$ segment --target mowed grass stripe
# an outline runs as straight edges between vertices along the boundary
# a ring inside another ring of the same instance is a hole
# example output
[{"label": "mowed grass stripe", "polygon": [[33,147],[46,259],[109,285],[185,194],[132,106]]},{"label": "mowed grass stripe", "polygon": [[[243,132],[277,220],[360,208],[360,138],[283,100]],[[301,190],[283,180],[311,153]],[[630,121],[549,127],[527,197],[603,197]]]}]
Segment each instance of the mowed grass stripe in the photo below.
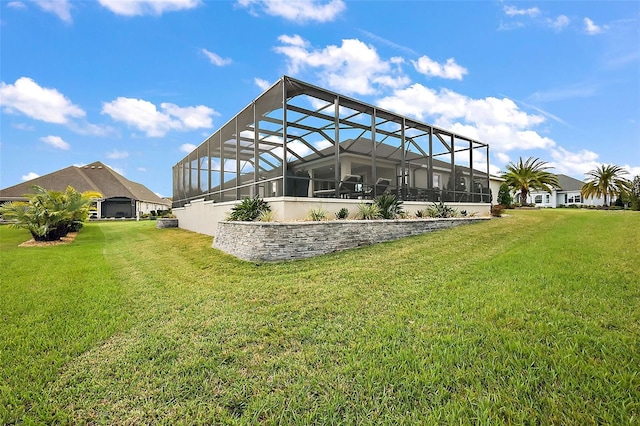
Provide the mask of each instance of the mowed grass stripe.
[{"label": "mowed grass stripe", "polygon": [[[508,218],[301,261],[259,265],[239,261],[210,248],[211,238],[179,230],[157,231],[148,223],[107,223],[98,225],[105,236],[104,257],[119,280],[125,320],[109,340],[97,339],[94,347],[64,365],[39,394],[25,418],[37,421],[56,419],[66,423],[158,423],[211,424],[294,423],[393,424],[481,422],[492,423],[566,423],[570,424],[633,423],[638,417],[638,286],[633,267],[638,262],[638,216],[624,212],[563,211],[515,212]],[[625,241],[625,250],[602,250]]]}]

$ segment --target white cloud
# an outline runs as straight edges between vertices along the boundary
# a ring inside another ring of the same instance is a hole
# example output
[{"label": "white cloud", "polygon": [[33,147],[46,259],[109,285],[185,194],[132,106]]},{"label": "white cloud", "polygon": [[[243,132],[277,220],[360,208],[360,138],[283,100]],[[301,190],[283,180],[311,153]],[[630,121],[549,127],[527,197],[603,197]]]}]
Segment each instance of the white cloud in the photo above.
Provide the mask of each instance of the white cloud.
[{"label": "white cloud", "polygon": [[565,174],[572,176],[576,176],[583,175],[590,170],[597,168],[600,164],[597,153],[587,150],[581,150],[577,152],[571,152],[560,146],[550,150],[553,161],[549,162],[549,166],[556,168],[556,173]]},{"label": "white cloud", "polygon": [[627,165],[625,165],[621,167],[628,171],[629,175],[626,177],[631,180],[636,176],[640,176],[640,166],[634,167]]},{"label": "white cloud", "polygon": [[17,9],[26,9],[26,6],[24,2],[20,1],[11,1],[7,3],[7,7]]},{"label": "white cloud", "polygon": [[549,26],[557,31],[560,31],[567,27],[570,22],[570,20],[567,16],[563,15],[559,15],[556,19],[549,19],[548,18],[547,23]]},{"label": "white cloud", "polygon": [[54,14],[64,21],[68,23],[72,23],[71,10],[71,5],[69,0],[34,0],[37,5],[43,10]]},{"label": "white cloud", "polygon": [[455,58],[448,58],[445,64],[439,64],[438,62],[434,61],[425,55],[419,58],[418,61],[411,61],[417,71],[427,76],[442,77],[440,78],[462,80],[463,76],[469,73],[467,69],[455,63]]},{"label": "white cloud", "polygon": [[61,138],[62,137],[56,136],[50,136],[52,135],[44,137],[39,138],[41,141],[55,148],[63,150],[68,150],[70,149],[70,145]]},{"label": "white cloud", "polygon": [[45,88],[41,87],[33,79],[26,77],[21,77],[13,84],[0,83],[0,104],[3,108],[5,112],[12,113],[18,111],[31,118],[51,123],[64,124],[69,123],[72,117],[84,117],[85,113],[81,108],[75,105],[67,98],[55,89]]},{"label": "white cloud", "polygon": [[299,0],[293,1],[271,0],[239,0],[238,5],[248,8],[252,14],[257,15],[257,10],[262,10],[267,14],[273,16],[278,16],[288,20],[300,23],[311,21],[322,22],[326,22],[334,20],[338,15],[346,9],[346,5],[344,1],[340,0],[331,0],[326,2],[315,0]]},{"label": "white cloud", "polygon": [[402,45],[396,43],[392,41],[365,30],[360,30],[363,34],[379,43],[389,46],[393,48],[404,52],[410,55],[414,56],[418,56],[417,52],[409,47]]},{"label": "white cloud", "polygon": [[196,149],[197,147],[196,145],[188,143],[187,143],[180,145],[180,150],[181,152],[190,153]]},{"label": "white cloud", "polygon": [[119,151],[114,149],[114,150],[106,154],[107,159],[120,159],[127,158],[130,154],[126,151]]},{"label": "white cloud", "polygon": [[105,166],[106,166],[114,171],[119,174],[123,176],[125,176],[125,172],[124,169],[116,167],[114,167],[108,164],[105,164]]},{"label": "white cloud", "polygon": [[585,30],[589,35],[595,35],[601,33],[609,27],[605,25],[600,26],[596,25],[590,18],[586,17],[584,18]]},{"label": "white cloud", "polygon": [[35,130],[35,127],[31,125],[29,125],[25,123],[12,123],[11,126],[16,129],[20,130],[31,131]]},{"label": "white cloud", "polygon": [[495,157],[502,163],[506,164],[510,162],[511,160],[510,156],[505,153],[501,152],[497,152],[496,154],[495,152]]},{"label": "white cloud", "polygon": [[139,167],[138,166],[137,171],[144,172],[148,171],[147,170],[147,169],[143,167]]},{"label": "white cloud", "polygon": [[150,137],[161,137],[171,130],[185,131],[213,127],[212,116],[217,115],[216,111],[208,107],[201,105],[193,107],[180,107],[171,103],[160,103],[160,110],[151,102],[140,99],[118,97],[115,101],[103,104],[102,114],[107,114],[114,120],[123,122],[146,133]]},{"label": "white cloud", "polygon": [[269,82],[263,79],[259,78],[255,77],[257,78],[254,78],[254,82],[260,89],[264,90],[268,89],[271,85]]},{"label": "white cloud", "polygon": [[[315,49],[308,48],[308,43],[298,36],[280,36],[279,41],[284,44],[276,47],[275,51],[286,56],[288,61],[288,71],[289,75],[295,75],[306,69],[316,70],[322,85],[342,93],[364,95],[376,93],[379,87],[390,87],[397,88],[408,84],[410,80],[398,69],[392,69],[391,62],[381,60],[374,48],[356,39],[348,39],[342,40],[342,46],[330,45],[322,49]],[[393,61],[394,66],[398,61]]]},{"label": "white cloud", "polygon": [[205,54],[212,64],[216,65],[217,66],[224,66],[229,64],[232,63],[232,60],[228,58],[223,58],[216,54],[204,48],[200,51]]},{"label": "white cloud", "polygon": [[21,179],[24,183],[24,181],[28,181],[36,178],[40,176],[40,175],[34,172],[30,172],[25,175],[22,176]]},{"label": "white cloud", "polygon": [[506,15],[511,16],[525,16],[534,17],[540,15],[540,10],[536,7],[525,9],[519,9],[514,6],[505,5],[503,9]]},{"label": "white cloud", "polygon": [[292,36],[286,35],[279,35],[278,40],[284,44],[300,47],[306,47],[310,44],[300,36],[296,34]]},{"label": "white cloud", "polygon": [[507,98],[500,99],[492,97],[474,99],[447,89],[434,90],[417,83],[407,88],[395,91],[393,95],[379,99],[377,103],[381,107],[401,114],[413,116],[422,121],[431,120],[435,125],[474,139],[490,143],[492,152],[505,152],[518,148],[523,149],[550,148],[556,145],[552,139],[540,135],[531,128],[544,122],[545,118],[539,115],[529,114],[519,109],[515,102]]},{"label": "white cloud", "polygon": [[539,91],[534,93],[527,98],[528,100],[538,102],[550,102],[578,98],[587,98],[596,94],[600,85],[596,84],[580,84],[574,84],[566,87],[550,89],[546,91]]},{"label": "white cloud", "polygon": [[126,16],[134,16],[151,15],[158,16],[166,12],[192,9],[202,4],[201,0],[98,0],[101,5],[116,14]]}]

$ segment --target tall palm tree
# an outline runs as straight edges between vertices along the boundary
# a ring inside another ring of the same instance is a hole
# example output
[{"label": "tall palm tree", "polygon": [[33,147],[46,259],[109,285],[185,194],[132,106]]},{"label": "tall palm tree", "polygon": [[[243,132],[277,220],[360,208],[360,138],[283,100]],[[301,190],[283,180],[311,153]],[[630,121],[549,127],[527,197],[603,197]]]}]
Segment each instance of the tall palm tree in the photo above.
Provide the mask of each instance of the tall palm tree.
[{"label": "tall palm tree", "polygon": [[556,175],[547,171],[552,167],[547,166],[548,163],[537,158],[530,157],[525,161],[520,157],[518,163],[510,162],[507,166],[507,171],[502,176],[507,184],[516,192],[520,190],[520,203],[523,205],[527,203],[527,196],[531,190],[542,190],[551,192],[554,187],[559,188],[559,184]]},{"label": "tall palm tree", "polygon": [[631,190],[632,182],[621,176],[629,173],[621,167],[616,165],[606,165],[604,164],[599,167],[586,173],[590,179],[581,187],[581,195],[585,198],[604,196],[604,206],[608,205],[607,200],[608,195],[612,198],[617,195],[625,195]]}]

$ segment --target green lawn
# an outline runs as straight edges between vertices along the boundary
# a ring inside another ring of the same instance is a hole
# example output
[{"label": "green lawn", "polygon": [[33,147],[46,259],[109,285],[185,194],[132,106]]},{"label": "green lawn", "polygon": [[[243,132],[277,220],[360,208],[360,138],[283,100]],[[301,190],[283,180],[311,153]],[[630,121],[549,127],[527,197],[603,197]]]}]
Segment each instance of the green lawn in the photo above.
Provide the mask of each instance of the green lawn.
[{"label": "green lawn", "polygon": [[20,248],[16,246],[29,238],[27,232],[0,226],[0,423],[197,424],[577,424],[640,424],[640,214],[634,212],[567,210],[509,211],[510,217],[312,259],[276,264],[245,263],[210,248],[212,238],[176,229],[156,230],[153,222],[109,222],[88,224],[71,245],[43,248]]}]

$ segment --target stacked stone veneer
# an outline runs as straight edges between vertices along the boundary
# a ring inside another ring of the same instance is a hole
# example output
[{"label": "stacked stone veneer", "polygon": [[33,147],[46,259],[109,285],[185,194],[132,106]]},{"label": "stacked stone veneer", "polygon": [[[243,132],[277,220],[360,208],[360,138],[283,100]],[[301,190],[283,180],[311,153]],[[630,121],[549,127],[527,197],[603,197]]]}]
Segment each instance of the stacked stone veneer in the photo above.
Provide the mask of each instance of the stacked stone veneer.
[{"label": "stacked stone veneer", "polygon": [[396,239],[490,219],[486,217],[470,218],[395,220],[340,220],[317,222],[235,222],[223,221],[219,222],[213,247],[244,260],[253,261],[276,261],[305,258]]},{"label": "stacked stone veneer", "polygon": [[158,218],[156,222],[156,229],[173,228],[177,228],[178,226],[178,219],[176,218]]}]

